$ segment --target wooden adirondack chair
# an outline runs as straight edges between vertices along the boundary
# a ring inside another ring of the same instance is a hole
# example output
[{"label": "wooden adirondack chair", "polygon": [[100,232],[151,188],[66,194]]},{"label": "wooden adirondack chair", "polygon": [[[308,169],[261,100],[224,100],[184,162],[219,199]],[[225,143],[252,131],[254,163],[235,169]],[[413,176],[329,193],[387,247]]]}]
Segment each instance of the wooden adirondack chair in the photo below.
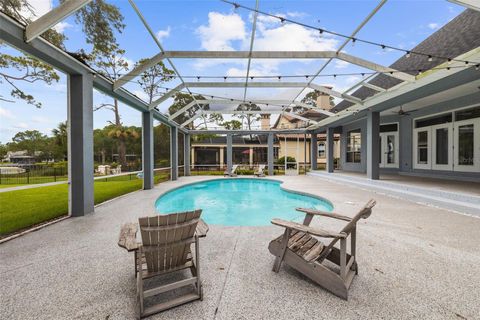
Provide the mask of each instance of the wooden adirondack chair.
[{"label": "wooden adirondack chair", "polygon": [[[200,218],[202,210],[139,218],[139,222],[142,240],[142,244],[138,249],[136,256],[137,290],[140,308],[140,318],[145,317],[182,304],[198,299],[203,300],[203,295],[199,265],[199,235],[195,233],[198,222],[203,223]],[[146,290],[144,290],[144,279],[179,271],[185,269],[190,269],[192,277]],[[194,291],[168,301],[145,308],[143,299],[186,286],[191,286]],[[192,259],[191,244],[195,242],[195,259]]]},{"label": "wooden adirondack chair", "polygon": [[[368,218],[376,202],[372,199],[352,218],[343,215],[309,209],[297,208],[297,210],[306,213],[303,224],[277,219],[273,219],[271,223],[285,228],[284,234],[270,242],[269,251],[276,256],[273,271],[278,272],[283,261],[327,290],[348,301],[348,290],[354,277],[358,272],[358,266],[356,260],[356,224],[360,218]],[[310,226],[309,225],[314,216],[328,217],[349,222],[338,233]],[[323,264],[325,258],[336,265],[341,269],[339,273]],[[332,239],[327,245],[313,236]],[[350,236],[351,250],[347,254],[347,240]],[[340,248],[333,246],[340,241]]]}]

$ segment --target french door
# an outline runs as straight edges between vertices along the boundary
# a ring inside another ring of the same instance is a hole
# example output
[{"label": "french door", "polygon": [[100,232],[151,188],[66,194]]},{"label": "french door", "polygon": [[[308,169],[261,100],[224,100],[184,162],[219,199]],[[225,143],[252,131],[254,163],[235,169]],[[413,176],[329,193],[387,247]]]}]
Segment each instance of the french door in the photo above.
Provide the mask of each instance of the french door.
[{"label": "french door", "polygon": [[454,134],[455,148],[453,157],[454,159],[454,170],[459,171],[476,172],[480,171],[480,118],[476,118],[455,122],[454,127]]},{"label": "french door", "polygon": [[380,133],[380,167],[385,168],[399,168],[399,150],[398,135],[398,131],[396,132],[386,132]]},{"label": "french door", "polygon": [[453,166],[453,127],[452,123],[447,123],[445,124],[435,125],[430,127],[431,131],[432,150],[431,154],[432,162],[432,169],[437,170],[452,170]]}]

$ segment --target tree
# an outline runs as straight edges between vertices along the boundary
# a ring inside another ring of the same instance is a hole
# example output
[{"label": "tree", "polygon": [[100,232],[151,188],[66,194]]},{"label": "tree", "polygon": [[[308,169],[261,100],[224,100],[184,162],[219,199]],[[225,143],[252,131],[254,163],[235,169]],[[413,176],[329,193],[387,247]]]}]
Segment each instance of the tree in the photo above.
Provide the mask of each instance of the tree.
[{"label": "tree", "polygon": [[[236,117],[240,118],[242,121],[242,125],[244,120],[246,121],[247,126],[248,130],[251,130],[251,126],[255,121],[259,121],[260,119],[259,115],[257,114],[246,113],[242,113],[240,114],[236,114]],[[251,103],[242,103],[235,109],[238,111],[260,111],[261,109],[258,105]]]},{"label": "tree", "polygon": [[[118,44],[113,43],[108,46],[107,51],[103,52],[100,50],[94,50],[93,57],[94,64],[98,67],[98,71],[105,76],[115,81],[122,75],[122,72],[128,71],[128,63],[124,56],[125,50],[119,48]],[[117,140],[117,149],[119,157],[119,161],[122,166],[127,166],[126,155],[126,148],[125,141],[130,134],[123,125],[119,110],[119,104],[117,99],[113,99],[112,103],[103,103],[93,109],[96,111],[103,108],[112,111],[114,115],[114,121],[109,121],[114,127],[111,131],[110,137]]]},{"label": "tree", "polygon": [[4,143],[3,145],[0,141],[0,160],[4,159],[7,154],[8,150],[7,146]]},{"label": "tree", "polygon": [[11,142],[7,143],[9,150],[14,151],[26,151],[28,155],[32,156],[36,156],[37,150],[43,153],[47,150],[48,142],[48,137],[37,130],[28,130],[16,133]]},{"label": "tree", "polygon": [[[33,83],[39,81],[49,84],[59,81],[59,77],[55,70],[50,66],[30,56],[13,56],[6,54],[0,53],[0,83],[6,82],[12,89],[11,94],[12,98],[23,100],[27,103],[40,108],[42,104],[36,100],[34,96],[22,89],[18,82],[22,82]],[[110,45],[115,42],[115,31],[120,33],[124,30],[123,18],[117,6],[106,3],[104,0],[94,0],[78,11],[76,13],[76,22],[82,24],[87,43],[93,44],[94,50],[99,50],[105,53]],[[0,3],[0,10],[17,20],[27,24],[31,21],[30,17],[35,17],[36,15],[33,8],[27,0],[2,0]],[[63,34],[58,32],[54,29],[49,29],[40,36],[60,48],[65,49],[63,44],[66,38]],[[0,96],[0,101],[13,102],[5,97]],[[80,55],[85,55],[82,51]],[[62,3],[66,0],[61,0]]]},{"label": "tree", "polygon": [[[316,90],[308,92],[301,101],[302,102],[311,106],[316,107],[317,105],[317,101],[318,97],[328,94],[326,94],[317,90]],[[309,109],[302,107],[295,106],[292,110],[296,112],[301,111],[305,111]],[[334,99],[331,95],[329,98],[330,104],[333,108],[334,104],[335,106]]]},{"label": "tree", "polygon": [[53,158],[57,160],[68,160],[68,132],[67,125],[66,121],[58,124],[58,126],[52,130],[53,138]]},{"label": "tree", "polygon": [[[102,164],[106,164],[106,161],[113,162],[113,158],[112,154],[115,147],[115,141],[107,133],[114,127],[111,125],[105,127],[101,129],[95,129],[93,134],[94,146],[94,154],[98,162]],[[109,153],[108,151],[113,151]]]},{"label": "tree", "polygon": [[237,120],[231,120],[229,121],[228,121],[221,123],[221,126],[228,130],[238,130],[242,128],[242,122]]},{"label": "tree", "polygon": [[[174,97],[174,103],[168,108],[170,115],[175,113],[183,108],[193,101],[193,96],[187,93],[177,92]],[[208,115],[203,115],[199,117],[204,121],[196,126],[195,127],[194,121],[190,122],[188,126],[191,129],[196,129],[203,124],[206,129],[209,122],[210,123],[219,123],[224,120],[221,114],[212,114]],[[201,107],[195,104],[193,106],[178,116],[174,119],[177,123],[182,124],[188,120],[195,116]],[[195,100],[205,100],[205,97],[202,95],[195,95]],[[209,110],[209,105],[203,105],[202,110]]]},{"label": "tree", "polygon": [[[11,88],[10,96],[16,99],[22,100],[39,108],[43,105],[32,96],[23,90],[19,82],[27,83],[44,82],[48,84],[59,81],[59,77],[55,70],[50,66],[33,57],[24,55],[14,56],[0,52],[0,84],[5,83]],[[10,16],[26,24],[30,23],[31,19],[27,16],[34,17],[36,16],[32,6],[25,0],[4,0],[0,2],[0,10]],[[64,49],[63,43],[66,37],[53,29],[49,29],[41,36],[60,48]],[[0,101],[15,102],[4,97],[0,96]]]},{"label": "tree", "polygon": [[[173,80],[174,71],[166,67],[163,62],[159,62],[159,63],[143,72],[140,76],[138,82],[142,89],[147,95],[148,99],[148,103],[151,104],[154,100],[162,95],[161,90],[161,84]],[[137,66],[149,60],[150,59],[142,59],[135,65]]]},{"label": "tree", "polygon": [[[93,0],[75,13],[76,21],[77,23],[82,24],[82,29],[85,34],[86,43],[93,45],[93,51],[108,52],[112,44],[116,43],[115,31],[121,34],[126,25],[122,22],[124,18],[119,9],[116,5],[109,4],[104,0]],[[61,0],[62,3],[67,0]]]}]

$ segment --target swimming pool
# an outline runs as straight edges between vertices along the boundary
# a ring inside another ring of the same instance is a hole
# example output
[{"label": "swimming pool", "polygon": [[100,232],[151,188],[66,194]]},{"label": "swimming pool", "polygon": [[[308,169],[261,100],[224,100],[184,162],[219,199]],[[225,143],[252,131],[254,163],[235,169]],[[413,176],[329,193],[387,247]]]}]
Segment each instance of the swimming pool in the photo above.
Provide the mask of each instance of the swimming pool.
[{"label": "swimming pool", "polygon": [[230,226],[250,226],[269,225],[272,218],[279,218],[301,222],[304,215],[294,209],[298,207],[311,208],[330,212],[333,208],[329,201],[316,197],[299,194],[281,189],[279,181],[264,179],[256,179],[242,178],[228,179],[218,179],[195,183],[174,189],[164,194],[157,199],[155,206],[157,212],[161,214],[199,209],[203,209],[202,218],[206,223]]}]

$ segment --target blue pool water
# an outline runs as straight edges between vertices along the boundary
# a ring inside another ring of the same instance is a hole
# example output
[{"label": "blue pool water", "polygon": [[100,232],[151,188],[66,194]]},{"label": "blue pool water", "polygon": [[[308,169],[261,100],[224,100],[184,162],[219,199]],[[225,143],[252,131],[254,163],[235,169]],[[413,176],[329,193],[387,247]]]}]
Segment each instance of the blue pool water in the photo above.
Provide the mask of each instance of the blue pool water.
[{"label": "blue pool water", "polygon": [[296,207],[313,208],[325,211],[332,211],[332,204],[326,200],[314,197],[302,195],[280,189],[280,182],[266,179],[218,179],[186,185],[168,192],[158,198],[155,204],[157,212],[161,214],[199,209],[203,209],[202,218],[208,224],[216,224],[230,226],[250,226],[269,225],[272,218],[279,218],[301,222],[305,215],[295,210]]}]

